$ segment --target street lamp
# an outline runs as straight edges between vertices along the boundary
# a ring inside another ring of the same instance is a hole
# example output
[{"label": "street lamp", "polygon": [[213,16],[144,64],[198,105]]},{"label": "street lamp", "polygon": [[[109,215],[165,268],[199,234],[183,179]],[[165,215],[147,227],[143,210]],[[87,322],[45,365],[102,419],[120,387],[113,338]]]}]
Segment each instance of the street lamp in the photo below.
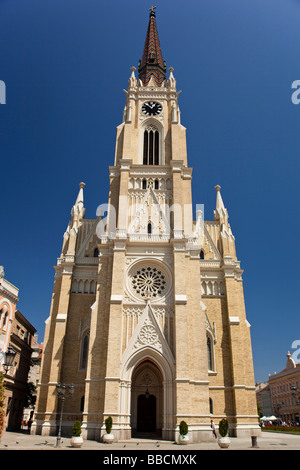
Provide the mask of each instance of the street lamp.
[{"label": "street lamp", "polygon": [[59,399],[61,399],[61,406],[60,415],[59,428],[57,438],[56,447],[60,447],[61,445],[61,437],[62,419],[64,404],[65,399],[67,398],[71,398],[74,392],[74,386],[73,384],[67,385],[69,384],[58,383],[56,386],[56,391]]},{"label": "street lamp", "polygon": [[16,353],[13,349],[13,348],[9,346],[5,354],[5,360],[3,364],[3,367],[5,371],[5,374],[7,374],[9,369],[13,364],[14,359],[16,355]]}]

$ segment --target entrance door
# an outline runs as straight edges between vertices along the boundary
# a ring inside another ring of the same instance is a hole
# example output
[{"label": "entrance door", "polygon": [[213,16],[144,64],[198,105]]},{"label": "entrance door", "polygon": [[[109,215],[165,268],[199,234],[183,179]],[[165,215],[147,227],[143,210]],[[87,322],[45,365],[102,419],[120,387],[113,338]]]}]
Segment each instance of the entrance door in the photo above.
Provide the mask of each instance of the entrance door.
[{"label": "entrance door", "polygon": [[137,432],[156,432],[156,397],[153,395],[146,396],[145,394],[138,396],[137,413]]}]

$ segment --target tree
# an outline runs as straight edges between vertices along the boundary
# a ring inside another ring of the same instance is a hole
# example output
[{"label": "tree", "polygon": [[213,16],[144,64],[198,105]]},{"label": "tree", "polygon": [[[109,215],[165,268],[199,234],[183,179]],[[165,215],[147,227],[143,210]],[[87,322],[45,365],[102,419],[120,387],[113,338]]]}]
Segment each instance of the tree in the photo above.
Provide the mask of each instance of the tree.
[{"label": "tree", "polygon": [[4,426],[5,420],[5,394],[4,377],[2,372],[0,372],[0,440],[1,438]]},{"label": "tree", "polygon": [[257,405],[258,417],[258,421],[262,415],[262,410],[260,405],[257,401]]}]

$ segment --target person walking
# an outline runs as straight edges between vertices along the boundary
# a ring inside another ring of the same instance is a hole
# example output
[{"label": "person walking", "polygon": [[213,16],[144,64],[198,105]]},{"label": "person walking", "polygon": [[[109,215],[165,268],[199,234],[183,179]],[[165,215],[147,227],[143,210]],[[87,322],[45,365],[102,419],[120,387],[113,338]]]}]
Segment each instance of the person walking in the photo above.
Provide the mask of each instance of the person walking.
[{"label": "person walking", "polygon": [[211,426],[214,437],[217,438],[216,430],[215,425],[212,419],[211,421]]}]

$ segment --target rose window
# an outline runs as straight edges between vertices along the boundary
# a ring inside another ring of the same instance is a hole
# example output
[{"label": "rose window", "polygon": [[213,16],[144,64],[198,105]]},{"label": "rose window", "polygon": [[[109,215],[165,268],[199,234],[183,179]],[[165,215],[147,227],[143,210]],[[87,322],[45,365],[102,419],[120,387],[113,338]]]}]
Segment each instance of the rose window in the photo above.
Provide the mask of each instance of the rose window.
[{"label": "rose window", "polygon": [[145,268],[141,268],[132,276],[131,280],[133,291],[140,297],[145,298],[155,298],[163,295],[166,287],[166,277],[164,273],[159,269],[155,267],[149,267]]}]

